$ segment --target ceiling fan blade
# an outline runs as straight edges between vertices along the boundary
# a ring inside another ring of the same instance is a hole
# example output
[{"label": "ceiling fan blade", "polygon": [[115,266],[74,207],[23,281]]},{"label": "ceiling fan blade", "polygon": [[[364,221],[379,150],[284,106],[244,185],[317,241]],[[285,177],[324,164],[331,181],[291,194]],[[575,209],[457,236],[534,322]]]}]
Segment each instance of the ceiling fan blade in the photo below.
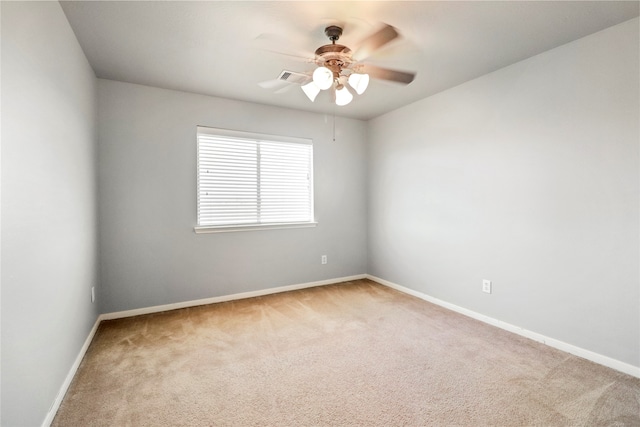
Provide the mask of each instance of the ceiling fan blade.
[{"label": "ceiling fan blade", "polygon": [[386,47],[375,52],[365,60],[378,63],[380,62],[385,63],[385,61],[396,61],[402,58],[408,58],[412,59],[418,56],[422,55],[422,51],[413,43],[405,39],[393,43]]},{"label": "ceiling fan blade", "polygon": [[276,79],[275,80],[271,80],[258,83],[259,86],[265,89],[270,90],[275,94],[281,94],[287,92],[293,87],[297,85],[287,82]]},{"label": "ceiling fan blade", "polygon": [[385,26],[361,42],[358,46],[353,56],[354,59],[359,61],[364,59],[371,55],[374,51],[385,45],[395,39],[399,37],[399,34],[393,26],[385,24]]},{"label": "ceiling fan blade", "polygon": [[285,93],[289,91],[294,87],[297,86],[294,84],[287,84],[287,85],[279,89],[274,91],[274,94],[280,94]]},{"label": "ceiling fan blade", "polygon": [[272,79],[274,80],[269,80],[257,83],[259,84],[257,85],[265,89],[278,91],[286,87],[291,85],[291,83],[278,79]]},{"label": "ceiling fan blade", "polygon": [[302,73],[293,71],[283,70],[280,74],[277,79],[269,80],[258,83],[259,86],[265,89],[273,90],[275,94],[285,93],[295,86],[300,87],[310,82],[312,79],[311,75],[307,73]]},{"label": "ceiling fan blade", "polygon": [[273,49],[261,49],[262,51],[283,56],[287,56],[286,57],[295,61],[303,62],[308,63],[313,63],[315,62],[315,58],[310,57],[309,55],[305,56],[303,56],[293,53],[289,53],[280,51]]},{"label": "ceiling fan blade", "polygon": [[409,84],[415,79],[416,73],[388,69],[372,65],[362,64],[362,66],[358,72],[369,74],[373,78],[391,81],[404,84]]},{"label": "ceiling fan blade", "polygon": [[306,50],[300,47],[294,45],[286,38],[273,34],[264,33],[256,37],[253,42],[253,48],[263,51],[285,56],[297,60],[305,62],[314,62],[315,58]]}]

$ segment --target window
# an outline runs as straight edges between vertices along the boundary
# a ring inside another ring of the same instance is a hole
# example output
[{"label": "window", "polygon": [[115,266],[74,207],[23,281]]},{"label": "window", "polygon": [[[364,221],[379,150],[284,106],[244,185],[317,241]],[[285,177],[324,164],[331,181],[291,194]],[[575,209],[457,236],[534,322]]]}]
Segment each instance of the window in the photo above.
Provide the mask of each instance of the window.
[{"label": "window", "polygon": [[261,228],[275,228],[309,226],[315,225],[313,214],[313,148],[311,140],[277,136],[253,134],[214,128],[197,127],[198,166],[197,199],[197,232],[233,231]]}]

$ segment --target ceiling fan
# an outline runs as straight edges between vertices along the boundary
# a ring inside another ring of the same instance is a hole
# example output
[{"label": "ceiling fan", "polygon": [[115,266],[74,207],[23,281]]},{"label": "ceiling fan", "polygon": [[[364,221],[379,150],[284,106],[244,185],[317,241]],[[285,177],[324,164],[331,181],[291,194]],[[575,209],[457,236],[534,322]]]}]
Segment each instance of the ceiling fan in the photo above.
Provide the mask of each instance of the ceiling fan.
[{"label": "ceiling fan", "polygon": [[[398,37],[399,34],[394,27],[385,24],[382,28],[368,37],[360,43],[355,51],[343,45],[336,43],[344,31],[340,26],[331,25],[325,28],[325,34],[331,42],[316,49],[314,58],[309,61],[315,63],[317,67],[313,72],[301,73],[290,71],[283,71],[275,82],[287,82],[300,85],[303,91],[313,103],[320,91],[331,90],[334,95],[335,103],[339,106],[347,105],[353,100],[352,91],[361,96],[368,87],[370,77],[405,84],[411,83],[415,77],[415,73],[389,69],[359,62]],[[259,83],[263,88],[270,88],[274,86],[273,81]]]}]

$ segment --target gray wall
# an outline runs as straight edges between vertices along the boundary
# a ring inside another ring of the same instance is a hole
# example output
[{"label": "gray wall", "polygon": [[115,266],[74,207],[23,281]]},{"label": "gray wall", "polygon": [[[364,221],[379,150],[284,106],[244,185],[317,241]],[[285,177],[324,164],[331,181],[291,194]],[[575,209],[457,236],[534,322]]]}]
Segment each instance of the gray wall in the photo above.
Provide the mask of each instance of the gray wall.
[{"label": "gray wall", "polygon": [[[369,182],[369,273],[457,305],[636,366],[640,366],[639,259],[639,149],[638,18],[552,50],[385,115],[370,122]],[[481,279],[493,280],[494,292],[490,295],[481,292]]]},{"label": "gray wall", "polygon": [[[366,122],[341,118],[336,119],[337,141],[332,141],[332,118],[321,115],[106,80],[98,80],[98,105],[101,281],[101,312],[112,312],[360,274],[366,272],[366,168],[365,156]],[[314,141],[315,209],[318,225],[314,228],[267,230],[210,234],[195,234],[193,228],[196,223],[196,125],[308,138]],[[322,254],[328,255],[328,265],[320,265]]]},{"label": "gray wall", "polygon": [[2,54],[2,175],[2,240],[1,244],[2,282],[1,320],[2,426],[36,426],[42,423],[97,317],[97,305],[90,302],[90,287],[96,284],[96,240],[95,151],[96,80],[58,2],[1,2]]}]

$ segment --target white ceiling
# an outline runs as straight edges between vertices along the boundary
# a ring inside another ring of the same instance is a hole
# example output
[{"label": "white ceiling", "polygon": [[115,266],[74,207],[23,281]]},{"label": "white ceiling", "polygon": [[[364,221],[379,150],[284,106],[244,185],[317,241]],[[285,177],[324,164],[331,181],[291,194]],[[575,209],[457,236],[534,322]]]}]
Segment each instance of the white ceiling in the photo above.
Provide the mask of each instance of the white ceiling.
[{"label": "white ceiling", "polygon": [[[97,77],[310,111],[328,113],[363,119],[371,118],[576,39],[638,16],[640,1],[437,1],[410,2],[396,1],[317,1],[192,1],[62,1],[62,7]],[[339,43],[352,46],[384,22],[396,27],[402,36],[365,61],[390,68],[417,72],[417,78],[408,86],[372,80],[368,90],[347,106],[335,107],[327,93],[322,93],[312,104],[298,87],[280,94],[258,87],[259,82],[275,79],[282,70],[306,72],[315,67],[299,59],[266,51],[265,40],[272,41],[274,50],[312,55],[315,48],[328,43],[323,28],[332,23],[344,23],[344,33]]]}]

